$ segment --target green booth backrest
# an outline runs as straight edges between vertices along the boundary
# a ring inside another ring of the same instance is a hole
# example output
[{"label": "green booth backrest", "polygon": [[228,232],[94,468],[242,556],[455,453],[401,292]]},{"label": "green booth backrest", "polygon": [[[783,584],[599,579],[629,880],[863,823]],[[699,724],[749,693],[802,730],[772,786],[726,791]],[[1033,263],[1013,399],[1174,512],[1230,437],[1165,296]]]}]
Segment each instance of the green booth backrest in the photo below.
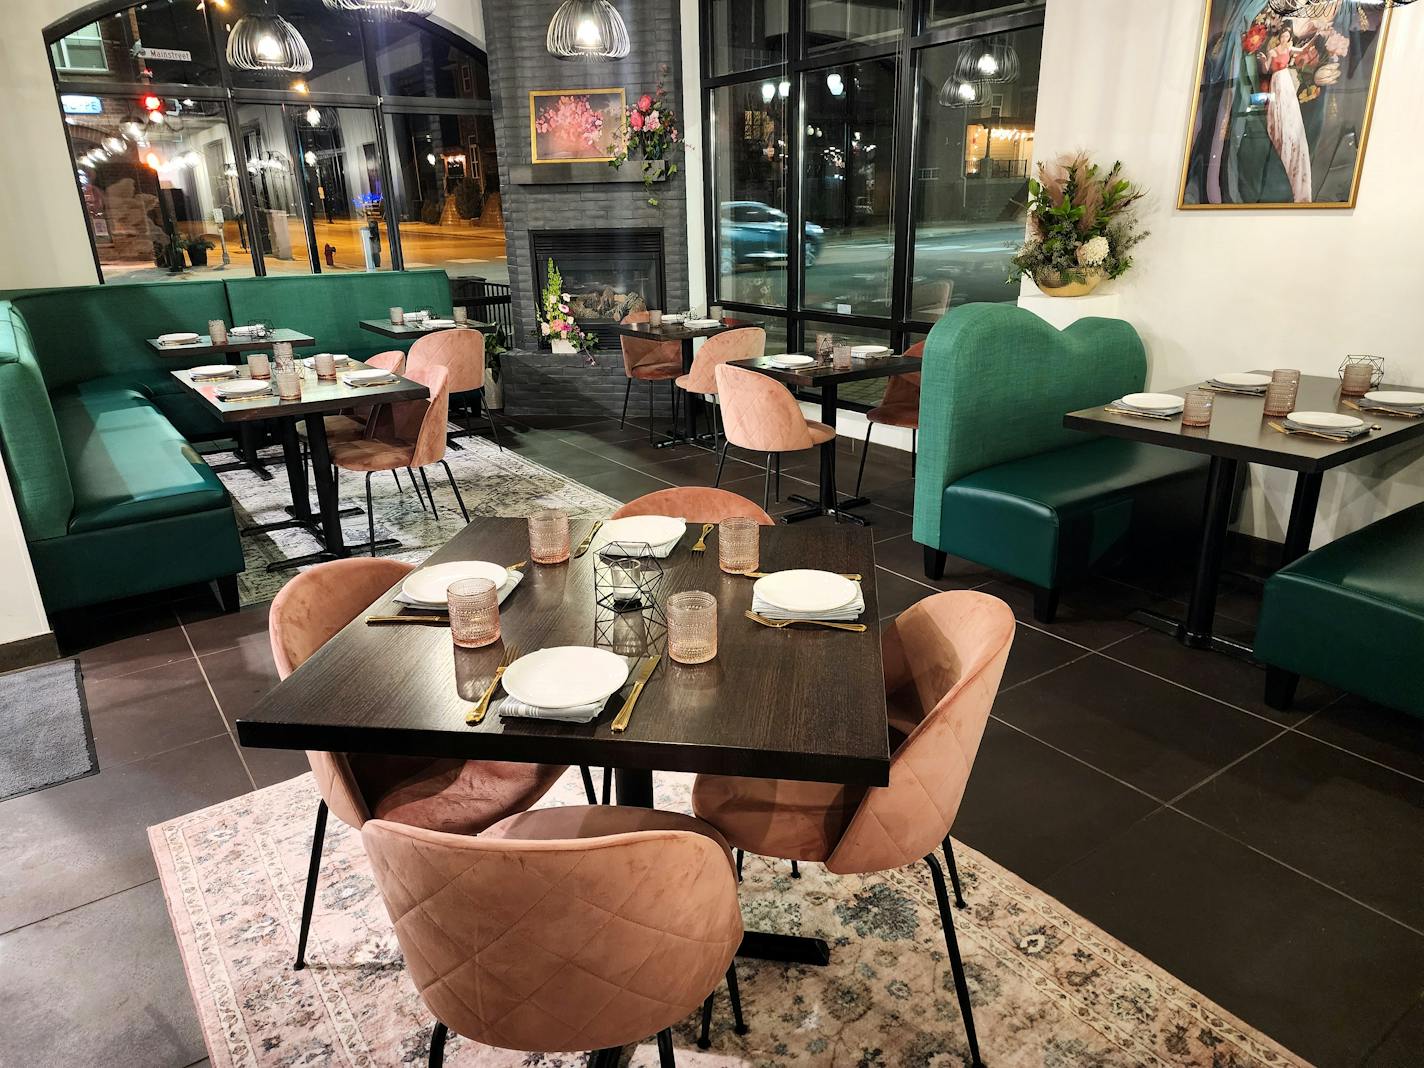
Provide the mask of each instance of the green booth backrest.
[{"label": "green booth backrest", "polygon": [[260,320],[275,326],[301,331],[315,338],[318,350],[347,353],[358,358],[391,349],[409,347],[360,328],[359,319],[384,319],[393,305],[408,309],[426,308],[447,317],[452,309],[449,279],[442,269],[397,272],[329,273],[313,276],[274,276],[228,280],[226,284],[234,324]]},{"label": "green booth backrest", "polygon": [[156,353],[146,340],[166,332],[187,331],[205,333],[208,320],[229,318],[227,295],[222,281],[187,281],[66,287],[17,296],[13,302],[28,324],[47,387],[52,392],[81,382],[107,376],[133,374],[137,382],[180,366],[179,362]]},{"label": "green booth backrest", "polygon": [[26,321],[12,303],[0,301],[0,446],[26,538],[32,541],[65,535],[74,505],[74,496],[54,415]]},{"label": "green booth backrest", "polygon": [[940,538],[943,488],[978,470],[1087,441],[1083,434],[1063,428],[1063,416],[1068,412],[1107,402],[1142,388],[1146,374],[1146,354],[1140,338],[1132,326],[1121,319],[1085,318],[1060,331],[1033,313],[1011,304],[966,304],[938,321],[926,340],[923,362],[914,519],[914,540],[934,547]]}]

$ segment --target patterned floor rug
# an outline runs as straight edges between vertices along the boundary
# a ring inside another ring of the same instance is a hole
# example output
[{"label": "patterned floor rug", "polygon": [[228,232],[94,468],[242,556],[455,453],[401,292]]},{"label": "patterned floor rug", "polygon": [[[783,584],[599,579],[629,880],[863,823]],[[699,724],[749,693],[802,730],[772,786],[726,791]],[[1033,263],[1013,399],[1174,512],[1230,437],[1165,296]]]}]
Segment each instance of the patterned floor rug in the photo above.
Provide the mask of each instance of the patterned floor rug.
[{"label": "patterned floor rug", "polygon": [[[618,505],[610,498],[509,450],[500,450],[488,439],[460,438],[461,449],[448,451],[447,458],[470,516],[523,516],[542,507],[560,507],[574,514],[606,513]],[[399,473],[399,485],[390,473],[377,473],[372,483],[377,538],[397,538],[402,548],[381,550],[381,555],[418,563],[465,526],[443,470],[437,464],[426,471],[435,497],[436,515],[422,507],[404,470]],[[246,569],[238,581],[243,605],[271,600],[293,572],[268,572],[267,565],[276,560],[310,553],[322,547],[307,531],[290,529],[242,537]],[[291,496],[279,447],[259,450],[273,477],[267,481],[246,468],[223,472],[220,477],[234,499],[240,528],[286,519]],[[366,542],[368,535],[363,474],[343,473],[338,481],[343,507],[358,506],[363,513],[342,520],[343,535],[348,546]],[[230,454],[213,457],[216,463],[231,459]]]},{"label": "patterned floor rug", "polygon": [[[317,794],[309,775],[150,828],[150,840],[214,1067],[425,1065],[432,1020],[413,989],[356,833],[334,821],[329,827],[306,971],[291,971]],[[869,877],[836,877],[809,863],[794,881],[786,864],[748,857],[741,895],[748,928],[819,935],[833,946],[831,966],[819,968],[741,961],[738,966],[750,1034],[734,1035],[724,993],[717,1001],[711,1050],[695,1049],[693,1018],[674,1030],[678,1063],[686,1068],[816,1066],[847,1068],[948,1068],[967,1063],[967,1050],[926,866]],[[962,844],[956,850],[970,908],[956,913],[984,1059],[994,1068],[1299,1065],[1303,1062],[1050,898]],[[500,1051],[452,1036],[445,1063],[453,1066],[571,1068],[585,1064],[584,1055]],[[687,810],[691,776],[658,774],[658,807]],[[542,803],[583,803],[583,791],[574,771]],[[630,1053],[633,1066],[656,1065],[656,1047],[645,1043]]]}]

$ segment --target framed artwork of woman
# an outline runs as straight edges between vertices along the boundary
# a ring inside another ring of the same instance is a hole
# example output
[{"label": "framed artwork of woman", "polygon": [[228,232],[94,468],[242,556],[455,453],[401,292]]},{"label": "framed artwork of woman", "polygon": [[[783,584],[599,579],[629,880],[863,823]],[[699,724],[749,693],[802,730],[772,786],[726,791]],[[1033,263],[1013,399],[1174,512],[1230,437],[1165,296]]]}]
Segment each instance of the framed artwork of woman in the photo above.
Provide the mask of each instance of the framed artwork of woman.
[{"label": "framed artwork of woman", "polygon": [[1189,210],[1257,208],[1350,208],[1355,204],[1392,9],[1392,5],[1358,0],[1320,0],[1304,3],[1289,14],[1279,14],[1271,0],[1207,0],[1192,117],[1189,127],[1178,207]]}]

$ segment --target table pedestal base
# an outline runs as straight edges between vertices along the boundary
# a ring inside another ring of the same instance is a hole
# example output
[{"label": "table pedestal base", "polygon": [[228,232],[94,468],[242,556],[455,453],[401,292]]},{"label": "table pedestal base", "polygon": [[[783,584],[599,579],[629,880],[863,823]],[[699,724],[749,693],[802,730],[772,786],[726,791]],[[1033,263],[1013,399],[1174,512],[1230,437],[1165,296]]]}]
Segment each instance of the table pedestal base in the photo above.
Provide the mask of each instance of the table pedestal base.
[{"label": "table pedestal base", "polygon": [[870,521],[849,511],[850,508],[861,507],[871,503],[867,497],[857,497],[840,500],[833,506],[828,507],[821,502],[801,495],[792,495],[787,498],[796,503],[806,505],[802,509],[788,513],[781,517],[782,521],[789,524],[821,516],[827,516],[861,525],[869,525]]},{"label": "table pedestal base", "polygon": [[1252,646],[1211,632],[1205,634],[1189,630],[1186,621],[1157,612],[1146,610],[1140,610],[1130,614],[1129,619],[1153,630],[1170,636],[1188,647],[1204,649],[1227,654],[1243,660],[1254,662]]}]

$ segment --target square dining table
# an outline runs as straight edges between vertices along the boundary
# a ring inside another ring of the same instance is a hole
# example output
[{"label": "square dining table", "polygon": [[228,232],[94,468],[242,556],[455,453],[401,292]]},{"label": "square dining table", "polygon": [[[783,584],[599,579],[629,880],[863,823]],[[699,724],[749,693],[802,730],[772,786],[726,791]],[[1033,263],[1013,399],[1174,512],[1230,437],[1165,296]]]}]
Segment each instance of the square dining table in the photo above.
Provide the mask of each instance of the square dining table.
[{"label": "square dining table", "polygon": [[214,343],[209,335],[202,333],[196,341],[180,345],[161,344],[157,338],[145,339],[160,355],[172,357],[195,357],[209,355],[228,355],[268,349],[278,342],[290,343],[294,349],[313,347],[317,343],[313,337],[301,332],[285,328],[276,328],[260,338],[229,334],[227,342]]},{"label": "square dining table", "polygon": [[[1210,457],[1202,534],[1186,617],[1182,620],[1155,613],[1139,613],[1142,622],[1176,637],[1182,644],[1250,657],[1250,647],[1213,632],[1216,601],[1225,544],[1240,463],[1255,463],[1296,472],[1296,483],[1282,554],[1281,567],[1308,552],[1324,473],[1359,458],[1419,441],[1424,435],[1424,420],[1358,409],[1356,399],[1342,396],[1338,376],[1301,376],[1295,410],[1339,413],[1360,418],[1373,427],[1370,433],[1352,440],[1333,441],[1305,434],[1285,433],[1282,418],[1264,416],[1264,397],[1216,391],[1211,422],[1208,427],[1187,427],[1178,419],[1141,418],[1107,411],[1102,405],[1066,414],[1063,423],[1068,428],[1203,454]],[[1204,386],[1195,384],[1163,392],[1179,395]]]},{"label": "square dining table", "polygon": [[[746,360],[732,361],[732,365],[756,371],[793,387],[820,389],[821,421],[834,430],[837,422],[838,384],[923,371],[923,362],[919,358],[900,355],[853,359],[850,369],[837,370],[828,359],[802,367],[790,368],[777,366],[775,354]],[[830,516],[864,525],[868,520],[849,510],[872,503],[867,497],[839,498],[836,481],[836,440],[834,436],[820,446],[820,475],[819,498],[815,500],[796,494],[788,498],[806,507],[781,517],[784,522],[793,523],[821,516]]]},{"label": "square dining table", "polygon": [[[238,426],[258,420],[273,420],[278,427],[292,496],[291,519],[244,530],[248,534],[290,527],[301,527],[322,541],[324,547],[317,552],[272,562],[268,570],[285,570],[350,555],[352,548],[345,546],[340,521],[342,514],[360,514],[340,509],[336,482],[332,473],[325,417],[354,407],[376,405],[428,397],[428,387],[395,374],[392,381],[374,386],[352,387],[340,380],[345,372],[367,368],[361,361],[352,360],[341,366],[334,381],[322,381],[299,361],[297,366],[304,369],[301,399],[286,401],[273,394],[252,400],[226,401],[217,396],[216,387],[229,380],[194,381],[188,369],[170,372],[183,386],[207,403],[222,422]],[[312,514],[296,420],[304,420],[321,515]],[[250,379],[248,368],[239,368],[237,378]],[[397,543],[387,540],[384,546],[393,548]]]},{"label": "square dining table", "polygon": [[468,329],[484,330],[493,329],[495,324],[469,320],[462,326],[458,324],[431,326],[408,322],[396,324],[387,319],[362,319],[358,321],[361,329],[395,340],[404,341],[414,340],[429,334],[451,330]]},{"label": "square dining table", "polygon": [[[646,323],[619,323],[614,326],[615,331],[622,336],[637,338],[658,342],[675,342],[679,344],[684,374],[690,372],[694,356],[694,343],[697,339],[715,336],[738,327],[723,320],[712,325],[693,327],[680,323],[663,322],[656,326]],[[660,448],[697,441],[697,417],[701,407],[701,398],[688,393],[684,407],[683,425],[666,438],[656,443],[653,447]]]},{"label": "square dining table", "polygon": [[[611,697],[599,717],[587,724],[500,717],[494,704],[479,725],[467,725],[466,716],[508,656],[554,647],[595,645],[594,565],[597,549],[558,565],[525,564],[525,576],[500,608],[501,641],[483,649],[456,648],[448,624],[369,625],[364,616],[400,613],[392,588],[266,695],[236,725],[243,746],[613,767],[619,803],[652,807],[654,770],[756,776],[874,786],[887,786],[890,758],[876,591],[873,578],[863,582],[865,633],[801,626],[773,630],[747,619],[754,580],[720,572],[714,531],[704,552],[690,551],[701,529],[692,524],[663,566],[664,595],[694,589],[711,592],[718,601],[718,652],[713,661],[690,667],[663,658],[640,696],[625,732],[614,733],[610,726],[635,680]],[[761,528],[762,570],[809,566],[874,576],[874,547],[870,533],[850,526]],[[527,522],[523,519],[477,518],[421,566],[477,559],[509,566],[529,558]],[[777,935],[750,935],[743,954],[819,964],[829,959],[824,942]],[[570,523],[575,546],[592,527],[591,517]],[[637,653],[661,650],[657,637]]]}]

